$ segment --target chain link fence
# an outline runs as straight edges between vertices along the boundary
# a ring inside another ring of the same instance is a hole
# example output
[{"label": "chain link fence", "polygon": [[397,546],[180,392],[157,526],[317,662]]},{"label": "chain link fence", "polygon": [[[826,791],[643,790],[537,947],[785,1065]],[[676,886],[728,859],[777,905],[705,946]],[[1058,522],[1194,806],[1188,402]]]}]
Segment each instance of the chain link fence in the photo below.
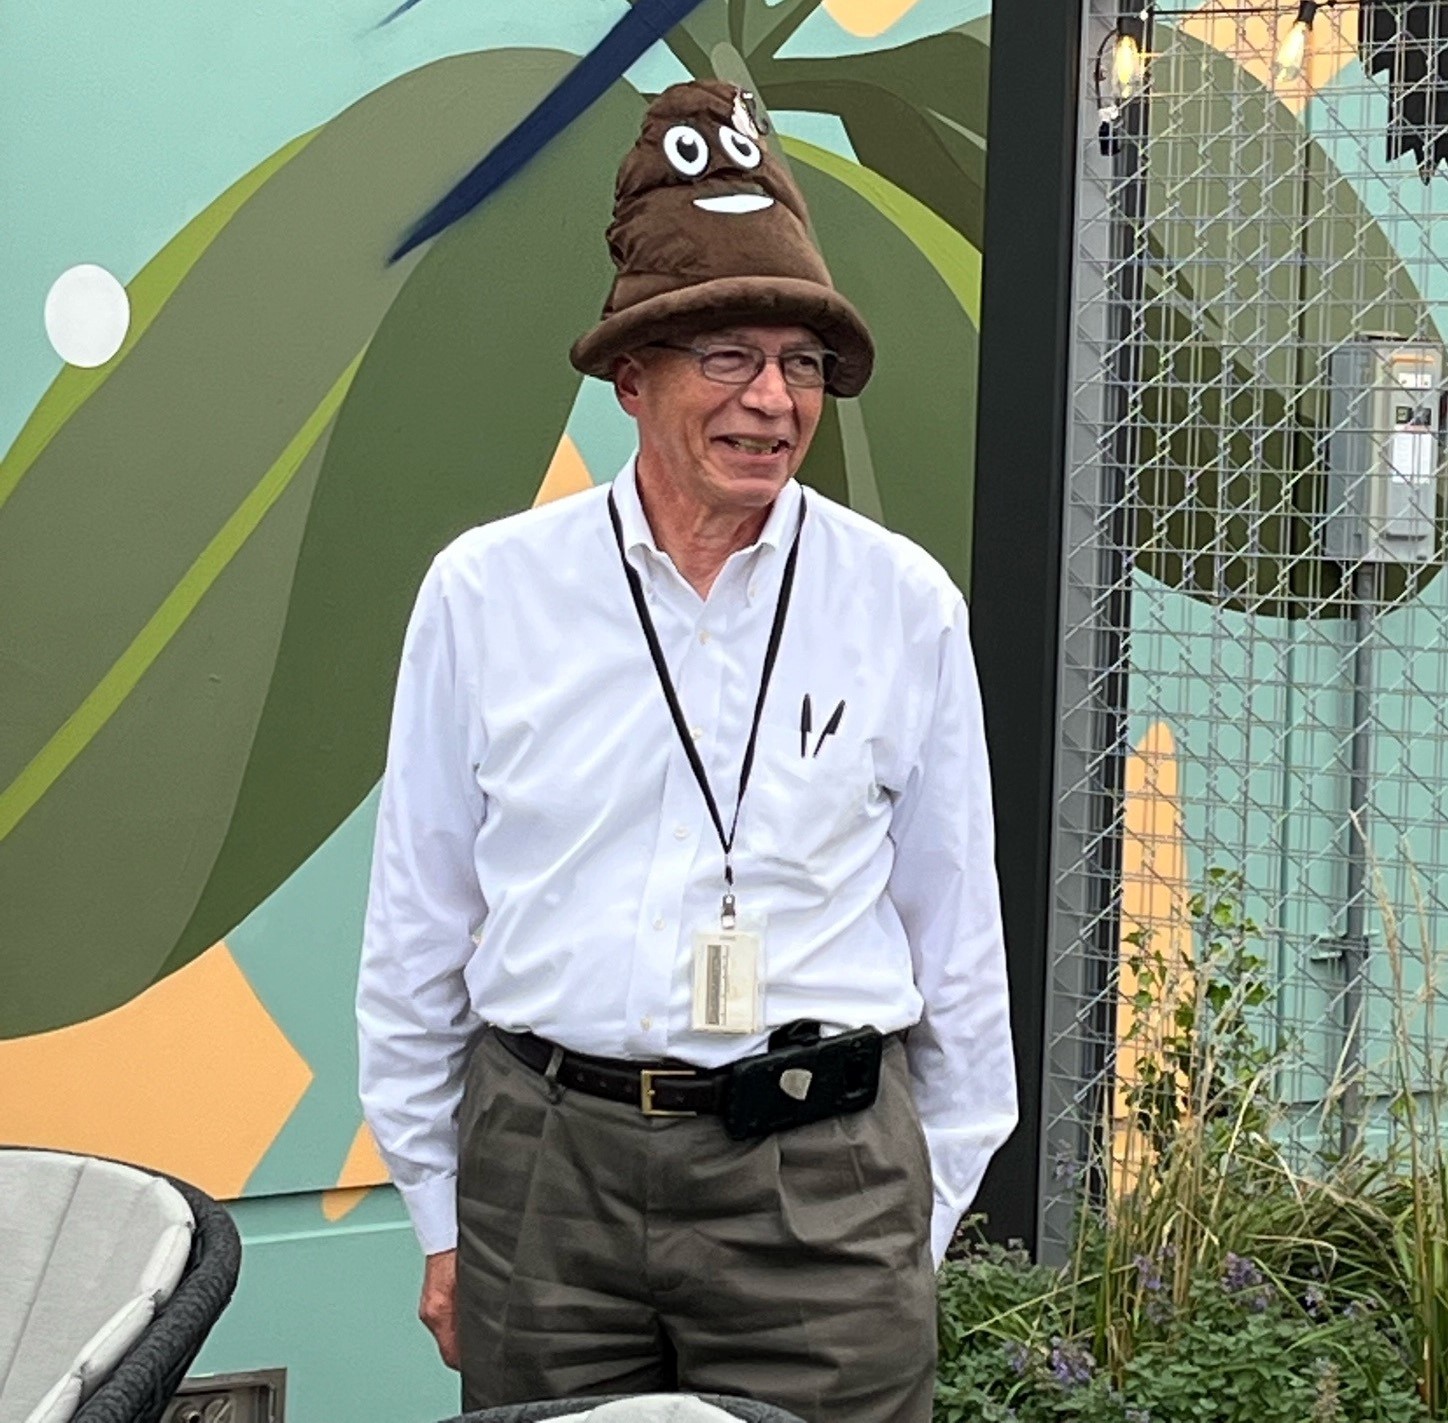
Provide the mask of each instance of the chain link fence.
[{"label": "chain link fence", "polygon": [[[1217,954],[1228,990],[1255,971],[1266,988],[1244,1004],[1264,1091],[1280,1106],[1276,1126],[1304,1161],[1382,1144],[1392,1129],[1394,1045],[1410,1037],[1429,1075],[1448,1039],[1436,1032],[1424,964],[1448,913],[1448,611],[1442,466],[1443,331],[1448,331],[1448,165],[1448,1],[1121,10],[1092,0],[1084,6],[1087,103],[1078,172],[1052,912],[1043,1115],[1041,1256],[1063,1259],[1081,1194],[1127,1166],[1123,1133],[1144,1075],[1162,1071],[1162,1045]],[[1410,952],[1400,980],[1386,951],[1382,904],[1396,911]]]}]

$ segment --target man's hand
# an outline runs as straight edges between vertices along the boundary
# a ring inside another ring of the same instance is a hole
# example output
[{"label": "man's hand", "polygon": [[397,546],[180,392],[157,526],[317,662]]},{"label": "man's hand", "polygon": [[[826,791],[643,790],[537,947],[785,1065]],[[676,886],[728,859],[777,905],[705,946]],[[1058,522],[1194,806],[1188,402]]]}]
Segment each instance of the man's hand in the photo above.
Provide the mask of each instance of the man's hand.
[{"label": "man's hand", "polygon": [[457,1338],[456,1303],[457,1283],[457,1253],[455,1249],[427,1255],[418,1314],[421,1321],[435,1338],[443,1361],[449,1369],[460,1369]]}]

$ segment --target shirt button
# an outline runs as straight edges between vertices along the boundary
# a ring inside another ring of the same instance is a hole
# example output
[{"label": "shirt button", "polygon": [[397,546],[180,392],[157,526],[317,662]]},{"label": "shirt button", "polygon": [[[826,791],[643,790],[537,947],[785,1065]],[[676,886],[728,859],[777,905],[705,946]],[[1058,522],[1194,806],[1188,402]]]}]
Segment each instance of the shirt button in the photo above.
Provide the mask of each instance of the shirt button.
[{"label": "shirt button", "polygon": [[646,1016],[641,1019],[640,1026],[646,1031],[652,1028],[652,1020],[650,1016]]},{"label": "shirt button", "polygon": [[703,735],[703,728],[699,727],[692,727],[690,733],[692,738],[696,741],[700,739]]},{"label": "shirt button", "polygon": [[674,832],[676,839],[683,840],[688,838],[689,832],[687,827],[681,825],[676,827]]},{"label": "shirt button", "polygon": [[665,928],[666,922],[662,916],[657,916],[653,921],[653,926],[655,930],[662,930]]},{"label": "shirt button", "polygon": [[701,630],[699,634],[699,643],[706,645],[711,641],[711,636],[708,630]]}]

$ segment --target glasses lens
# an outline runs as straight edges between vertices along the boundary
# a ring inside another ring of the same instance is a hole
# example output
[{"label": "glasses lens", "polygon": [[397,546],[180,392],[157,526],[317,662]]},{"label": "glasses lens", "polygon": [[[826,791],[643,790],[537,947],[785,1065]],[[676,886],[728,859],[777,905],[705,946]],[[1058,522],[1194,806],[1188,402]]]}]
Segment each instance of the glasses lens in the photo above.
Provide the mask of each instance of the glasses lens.
[{"label": "glasses lens", "polygon": [[753,379],[761,367],[760,352],[738,347],[713,347],[706,350],[700,355],[700,362],[703,372],[708,378],[729,383],[745,383]]},{"label": "glasses lens", "polygon": [[788,353],[782,357],[782,367],[786,381],[792,385],[805,388],[815,388],[825,385],[830,367],[828,363],[833,358],[831,353],[820,351],[798,351]]}]

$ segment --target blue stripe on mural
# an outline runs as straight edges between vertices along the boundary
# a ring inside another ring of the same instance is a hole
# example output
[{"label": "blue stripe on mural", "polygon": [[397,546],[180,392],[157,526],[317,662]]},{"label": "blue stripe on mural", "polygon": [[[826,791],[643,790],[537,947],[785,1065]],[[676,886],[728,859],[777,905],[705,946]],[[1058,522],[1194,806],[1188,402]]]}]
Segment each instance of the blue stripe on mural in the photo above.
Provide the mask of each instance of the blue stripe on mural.
[{"label": "blue stripe on mural", "polygon": [[548,95],[416,224],[388,261],[392,264],[469,213],[541,151],[626,73],[651,45],[688,16],[702,0],[635,0],[631,8]]},{"label": "blue stripe on mural", "polygon": [[379,22],[377,28],[381,28],[391,23],[413,8],[421,0],[404,0],[397,7]]}]

